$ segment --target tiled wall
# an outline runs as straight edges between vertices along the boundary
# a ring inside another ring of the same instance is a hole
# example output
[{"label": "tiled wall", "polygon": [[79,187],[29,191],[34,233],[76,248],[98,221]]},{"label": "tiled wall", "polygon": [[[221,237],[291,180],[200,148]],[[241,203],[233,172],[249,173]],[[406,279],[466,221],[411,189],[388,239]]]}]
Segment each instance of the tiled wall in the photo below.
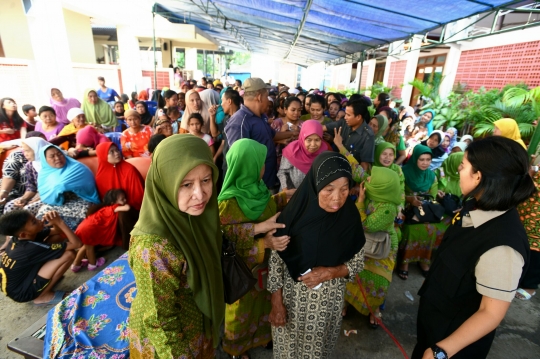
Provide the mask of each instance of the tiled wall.
[{"label": "tiled wall", "polygon": [[454,84],[460,83],[466,85],[468,89],[478,90],[482,86],[488,89],[497,88],[501,89],[507,84],[513,84],[521,82],[525,82],[531,87],[535,87],[540,86],[540,41],[527,42],[486,48],[474,50],[462,51]]},{"label": "tiled wall", "polygon": [[390,64],[390,70],[388,80],[388,87],[396,87],[391,93],[392,96],[396,98],[400,98],[402,89],[401,87],[404,82],[406,66],[407,66],[407,60],[403,60],[399,61],[395,61]]}]

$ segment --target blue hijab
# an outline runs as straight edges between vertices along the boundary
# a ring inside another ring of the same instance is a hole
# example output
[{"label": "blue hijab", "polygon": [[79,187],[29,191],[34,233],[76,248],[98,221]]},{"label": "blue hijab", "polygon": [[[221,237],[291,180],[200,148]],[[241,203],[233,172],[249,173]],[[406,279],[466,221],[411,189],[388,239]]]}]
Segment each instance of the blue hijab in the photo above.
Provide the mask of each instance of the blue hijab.
[{"label": "blue hijab", "polygon": [[453,130],[454,134],[454,135],[450,140],[449,150],[451,151],[454,146],[455,148],[455,145],[457,141],[458,134],[458,130],[454,127],[451,127],[446,130],[447,134],[449,130]]},{"label": "blue hijab", "polygon": [[[89,202],[98,204],[100,202],[93,174],[87,166],[65,155],[59,147],[52,145],[41,148],[39,154],[42,166],[38,178],[38,189],[42,203],[59,206],[64,204],[64,192],[73,192],[79,197]],[[56,168],[52,167],[47,163],[45,153],[51,146],[57,149],[64,155],[66,162],[63,168]]]},{"label": "blue hijab", "polygon": [[227,90],[227,88],[225,88],[220,92],[219,101],[219,106],[217,110],[216,117],[216,124],[218,124],[222,123],[224,119],[226,114],[225,114],[221,105],[222,101],[222,97],[223,95]]},{"label": "blue hijab", "polygon": [[428,137],[432,133],[434,129],[433,128],[433,120],[435,116],[436,116],[435,111],[431,110],[427,110],[422,112],[422,115],[427,112],[430,112],[432,115],[432,117],[430,121],[426,124],[426,128],[428,129]]}]

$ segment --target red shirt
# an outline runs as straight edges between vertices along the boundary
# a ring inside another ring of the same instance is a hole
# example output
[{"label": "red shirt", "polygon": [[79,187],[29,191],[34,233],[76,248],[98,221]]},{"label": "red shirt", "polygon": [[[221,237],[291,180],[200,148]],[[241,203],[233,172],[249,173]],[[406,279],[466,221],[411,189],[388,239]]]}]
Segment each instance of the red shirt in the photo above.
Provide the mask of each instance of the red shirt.
[{"label": "red shirt", "polygon": [[[0,142],[2,142],[21,138],[20,131],[21,130],[15,130],[15,128],[12,119],[8,118],[9,122],[10,123],[1,122],[0,125],[0,130],[9,129],[13,129],[16,131],[12,134],[10,134],[0,133]],[[26,123],[24,121],[21,127],[26,127]]]}]

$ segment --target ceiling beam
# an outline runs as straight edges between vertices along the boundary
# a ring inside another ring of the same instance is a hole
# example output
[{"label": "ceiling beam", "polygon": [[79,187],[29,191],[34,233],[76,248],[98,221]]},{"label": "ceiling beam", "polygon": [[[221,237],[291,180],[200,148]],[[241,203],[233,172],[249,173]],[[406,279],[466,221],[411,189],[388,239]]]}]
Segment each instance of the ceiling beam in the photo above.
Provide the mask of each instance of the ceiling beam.
[{"label": "ceiling beam", "polygon": [[304,9],[304,11],[302,19],[299,25],[296,33],[292,43],[291,44],[290,48],[284,58],[284,60],[288,60],[288,59],[292,52],[297,42],[300,37],[302,31],[308,16],[313,0],[307,0]]}]

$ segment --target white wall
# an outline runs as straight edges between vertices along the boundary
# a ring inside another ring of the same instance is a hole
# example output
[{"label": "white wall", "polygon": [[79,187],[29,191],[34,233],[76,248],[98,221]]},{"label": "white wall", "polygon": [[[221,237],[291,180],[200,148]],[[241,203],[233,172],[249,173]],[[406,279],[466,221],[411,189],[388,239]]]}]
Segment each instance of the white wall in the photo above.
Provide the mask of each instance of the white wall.
[{"label": "white wall", "polygon": [[2,44],[4,51],[6,57],[25,59],[34,59],[34,56],[32,46],[30,42],[30,34],[28,26],[27,18],[25,14],[21,0],[0,0],[0,36],[2,40]]},{"label": "white wall", "polygon": [[72,62],[87,63],[96,63],[96,57],[93,36],[91,28],[90,17],[68,10],[64,8],[63,11],[71,58]]}]

